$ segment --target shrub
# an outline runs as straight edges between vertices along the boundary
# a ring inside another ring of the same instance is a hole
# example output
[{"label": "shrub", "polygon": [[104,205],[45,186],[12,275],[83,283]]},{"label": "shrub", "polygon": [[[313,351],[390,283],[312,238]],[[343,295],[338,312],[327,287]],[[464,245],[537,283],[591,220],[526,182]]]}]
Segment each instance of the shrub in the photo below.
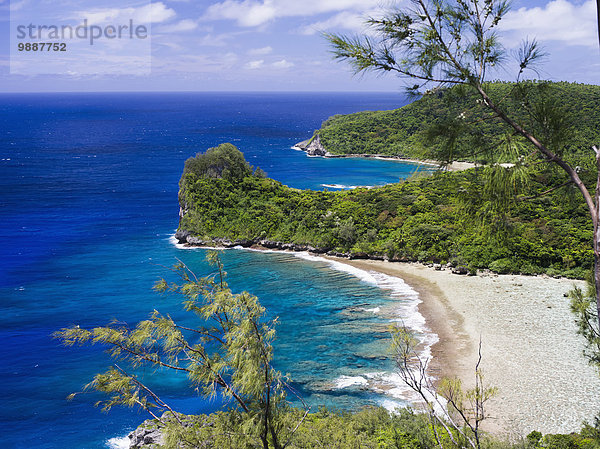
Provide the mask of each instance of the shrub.
[{"label": "shrub", "polygon": [[519,268],[518,264],[511,259],[507,258],[501,258],[503,259],[498,259],[492,262],[489,267],[491,271],[495,272],[499,274],[503,274],[514,273],[519,272]]}]

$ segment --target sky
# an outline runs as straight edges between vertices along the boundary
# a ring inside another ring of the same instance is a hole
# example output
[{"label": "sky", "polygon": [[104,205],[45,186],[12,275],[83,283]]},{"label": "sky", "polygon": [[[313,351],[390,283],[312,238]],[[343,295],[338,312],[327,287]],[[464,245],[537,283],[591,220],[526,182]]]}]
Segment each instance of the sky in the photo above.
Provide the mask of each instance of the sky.
[{"label": "sky", "polygon": [[[0,92],[83,91],[400,91],[405,84],[396,77],[371,74],[356,77],[346,63],[333,61],[328,45],[320,33],[333,32],[351,35],[365,32],[365,19],[397,6],[405,5],[408,0],[391,1],[381,0],[159,0],[0,0]],[[514,0],[510,11],[501,23],[501,40],[509,51],[514,51],[523,39],[537,38],[548,54],[539,73],[539,78],[600,84],[600,60],[594,0]],[[131,22],[148,30],[148,38],[97,39],[93,46],[83,39],[70,41],[66,52],[19,52],[17,35],[18,25],[42,25],[81,24],[83,19],[105,31],[109,27]],[[514,79],[514,73],[508,67],[494,76],[508,80]]]}]

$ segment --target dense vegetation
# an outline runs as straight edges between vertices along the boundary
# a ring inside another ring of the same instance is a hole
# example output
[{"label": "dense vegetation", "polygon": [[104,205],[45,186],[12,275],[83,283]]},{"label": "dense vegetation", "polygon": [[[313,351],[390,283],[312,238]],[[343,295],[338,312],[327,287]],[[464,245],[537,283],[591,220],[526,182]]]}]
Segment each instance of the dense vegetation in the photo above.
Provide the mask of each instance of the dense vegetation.
[{"label": "dense vegetation", "polygon": [[[287,449],[298,449],[328,448],[333,449],[428,449],[439,447],[427,415],[416,413],[406,408],[391,416],[384,408],[366,408],[353,413],[343,412],[338,413],[322,409],[315,413],[311,413],[288,441]],[[230,411],[216,413],[209,415],[185,416],[185,426],[167,425],[165,448],[178,448],[233,449],[253,447],[251,438],[242,431],[240,424],[242,420],[239,412]],[[600,445],[600,431],[595,427],[585,424],[580,433],[543,435],[536,431],[532,432],[523,440],[513,444],[486,436],[482,442],[482,447],[488,449],[598,449]],[[298,409],[289,409],[286,413],[289,424],[293,425],[302,415]],[[446,436],[442,443],[444,448],[458,449]],[[144,427],[151,428],[158,425],[157,420],[144,423]]]},{"label": "dense vegetation", "polygon": [[[466,93],[460,89],[434,91],[414,102],[399,109],[388,111],[369,111],[346,115],[336,115],[325,121],[318,133],[326,150],[334,154],[371,154],[396,155],[404,157],[439,160],[439,152],[431,145],[430,134],[436,125],[443,126],[454,121],[459,117],[476,124],[470,132],[463,129],[454,156],[464,160],[476,160],[481,157],[473,153],[473,139],[485,139],[490,142],[507,131],[506,125],[498,119],[493,119],[476,98],[475,93]],[[565,118],[576,117],[569,124],[569,145],[563,151],[573,154],[590,153],[591,144],[600,140],[600,86],[568,83],[534,83],[535,89],[528,89],[529,104],[546,106],[559,104]],[[496,82],[489,85],[488,91],[491,97],[504,107],[510,116],[531,130],[536,130],[534,123],[538,111],[523,102],[523,89],[532,85],[519,86],[513,83]],[[538,130],[537,135],[543,136],[545,130]],[[539,101],[543,95],[544,102]]]},{"label": "dense vegetation", "polygon": [[[253,172],[238,150],[231,144],[225,144],[188,160],[180,185],[180,201],[184,213],[180,222],[180,229],[209,242],[218,239],[258,242],[273,241],[309,246],[320,252],[344,253],[353,257],[373,257],[412,261],[448,263],[465,266],[472,270],[487,268],[500,273],[548,274],[583,277],[592,264],[591,227],[587,211],[577,194],[570,200],[563,189],[534,199],[516,198],[499,202],[489,183],[484,184],[482,169],[459,172],[442,172],[375,189],[362,188],[344,192],[314,191],[293,189],[265,176],[259,169]],[[230,176],[214,177],[215,168],[205,162],[217,153],[226,154],[226,159],[240,166],[226,168],[228,173],[238,173],[237,177]],[[532,195],[560,182],[552,172],[541,172],[530,182],[529,191]]]}]

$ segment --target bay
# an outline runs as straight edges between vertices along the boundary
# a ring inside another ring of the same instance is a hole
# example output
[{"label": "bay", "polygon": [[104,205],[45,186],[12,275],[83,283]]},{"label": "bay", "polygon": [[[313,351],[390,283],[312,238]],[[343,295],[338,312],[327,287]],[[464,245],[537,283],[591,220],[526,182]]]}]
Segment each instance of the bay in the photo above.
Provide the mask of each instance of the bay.
[{"label": "bay", "polygon": [[[179,250],[171,240],[178,218],[177,185],[185,158],[224,142],[233,142],[253,165],[261,167],[268,175],[292,187],[322,189],[326,186],[382,185],[411,175],[415,165],[379,160],[310,158],[290,147],[307,138],[330,115],[364,110],[391,109],[407,103],[400,93],[183,93],[123,94],[44,94],[0,95],[0,310],[0,393],[6,402],[0,414],[6,448],[109,448],[147,417],[136,411],[115,409],[106,415],[92,405],[100,396],[83,394],[70,403],[65,398],[111,364],[101,348],[63,348],[50,335],[67,325],[96,326],[117,318],[133,326],[156,308],[185,320],[176,298],[157,296],[151,292],[152,283],[180,258],[201,275],[210,274],[202,250]],[[231,250],[223,253],[230,284],[235,292],[246,290],[258,296],[271,317],[279,316],[276,362],[311,404],[350,409],[369,404],[402,403],[382,390],[398,386],[386,353],[386,327],[391,319],[414,310],[414,292],[397,280],[379,278],[305,256]],[[182,379],[159,372],[153,384],[177,409],[189,413],[210,412],[222,406],[221,400],[204,401]]]}]

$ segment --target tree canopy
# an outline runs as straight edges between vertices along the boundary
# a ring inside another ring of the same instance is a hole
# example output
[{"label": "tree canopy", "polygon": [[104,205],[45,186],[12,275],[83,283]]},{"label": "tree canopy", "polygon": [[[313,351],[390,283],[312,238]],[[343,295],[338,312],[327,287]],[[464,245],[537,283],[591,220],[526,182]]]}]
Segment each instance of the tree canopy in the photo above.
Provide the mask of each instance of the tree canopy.
[{"label": "tree canopy", "polygon": [[252,167],[247,162],[240,151],[233,145],[229,143],[225,143],[216,147],[208,149],[205,153],[199,153],[195,156],[186,160],[184,168],[184,174],[189,173],[193,173],[199,177],[223,179],[233,182],[240,180],[252,173]]}]

